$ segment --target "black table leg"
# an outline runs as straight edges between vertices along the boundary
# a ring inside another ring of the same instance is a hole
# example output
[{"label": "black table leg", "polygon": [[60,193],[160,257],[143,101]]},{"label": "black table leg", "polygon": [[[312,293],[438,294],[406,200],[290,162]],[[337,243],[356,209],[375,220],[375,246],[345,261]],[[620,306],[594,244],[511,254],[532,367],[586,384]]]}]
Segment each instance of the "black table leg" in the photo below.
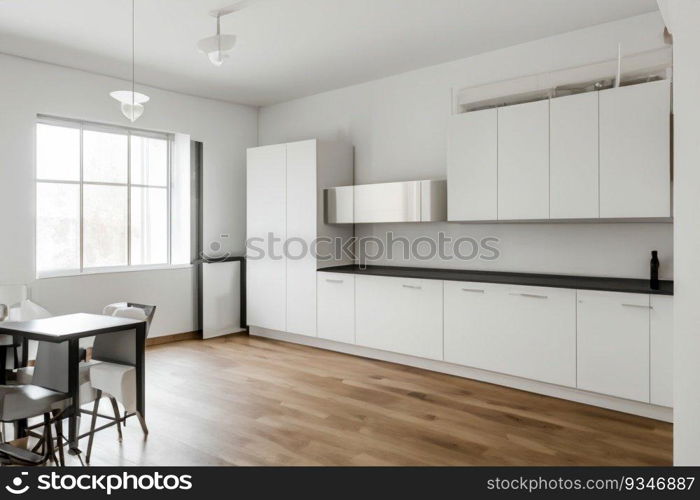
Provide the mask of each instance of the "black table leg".
[{"label": "black table leg", "polygon": [[28,359],[29,343],[28,339],[24,338],[23,337],[21,351],[22,349],[21,363],[20,367],[26,367],[28,364]]},{"label": "black table leg", "polygon": [[7,381],[6,366],[7,346],[0,346],[0,385],[6,385]]},{"label": "black table leg", "polygon": [[135,357],[137,404],[137,410],[143,419],[145,417],[145,344],[147,329],[147,325],[145,321],[136,327],[135,344]]},{"label": "black table leg", "polygon": [[79,373],[79,339],[69,339],[68,369],[69,373],[68,382],[68,391],[71,398],[71,407],[69,421],[69,444],[71,452],[79,452],[78,441],[79,430],[78,427],[78,419],[80,415],[80,402],[79,398],[80,394]]}]

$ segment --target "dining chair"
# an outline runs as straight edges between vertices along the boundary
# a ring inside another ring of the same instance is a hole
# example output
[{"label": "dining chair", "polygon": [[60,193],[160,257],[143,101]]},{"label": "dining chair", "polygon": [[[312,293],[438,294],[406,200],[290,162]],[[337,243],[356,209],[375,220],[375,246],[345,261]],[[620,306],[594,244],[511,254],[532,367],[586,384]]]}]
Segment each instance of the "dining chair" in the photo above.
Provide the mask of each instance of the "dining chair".
[{"label": "dining chair", "polygon": [[[43,415],[43,422],[27,428],[27,435],[34,435],[40,439],[32,450],[21,449],[6,443],[0,444],[0,458],[22,464],[40,465],[51,459],[64,466],[62,420],[65,410],[69,407],[70,399],[68,395],[68,344],[41,342],[37,356],[37,361],[32,374],[32,383],[0,386],[0,422],[16,422]],[[31,432],[39,426],[44,428],[40,435]],[[55,438],[57,443],[54,448],[53,424],[56,428]],[[41,454],[35,453],[40,447],[43,449]],[[58,460],[54,457],[56,451],[58,451]],[[81,394],[83,390],[84,384],[81,384]]]},{"label": "dining chair", "polygon": [[[96,428],[97,416],[116,422],[120,440],[121,438],[121,422],[126,423],[127,418],[135,415],[138,419],[144,435],[148,435],[148,429],[143,415],[137,410],[136,369],[135,330],[105,334],[96,337],[93,346],[91,364],[89,368],[89,377],[91,386],[97,392],[93,408],[86,459],[89,463]],[[147,321],[147,336],[156,310],[156,306],[128,302],[107,305],[102,314],[143,320]],[[99,402],[102,397],[110,398],[115,416],[114,418],[98,414]],[[124,416],[119,415],[118,402],[124,407]]]}]

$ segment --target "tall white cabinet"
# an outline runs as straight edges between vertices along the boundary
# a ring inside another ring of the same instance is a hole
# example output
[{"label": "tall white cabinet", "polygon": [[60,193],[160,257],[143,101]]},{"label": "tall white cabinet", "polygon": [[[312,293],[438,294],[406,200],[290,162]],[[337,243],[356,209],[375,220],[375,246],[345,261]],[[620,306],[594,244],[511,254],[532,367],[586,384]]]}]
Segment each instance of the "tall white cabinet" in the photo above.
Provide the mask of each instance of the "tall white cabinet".
[{"label": "tall white cabinet", "polygon": [[[247,317],[248,325],[311,336],[317,336],[317,281],[316,270],[320,267],[350,263],[341,258],[319,261],[316,253],[310,251],[315,245],[318,238],[351,238],[352,227],[326,225],[323,221],[323,188],[353,183],[353,147],[347,144],[314,140],[250,148],[247,154],[247,232],[248,238]],[[323,253],[330,248],[323,244],[318,250]]]}]

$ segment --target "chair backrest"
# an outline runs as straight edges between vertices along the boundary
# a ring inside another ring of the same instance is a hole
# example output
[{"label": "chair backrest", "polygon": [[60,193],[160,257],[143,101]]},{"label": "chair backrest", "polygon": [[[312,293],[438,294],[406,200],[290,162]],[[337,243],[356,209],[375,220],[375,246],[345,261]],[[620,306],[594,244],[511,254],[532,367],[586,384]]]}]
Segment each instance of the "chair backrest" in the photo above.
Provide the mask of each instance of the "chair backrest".
[{"label": "chair backrest", "polygon": [[[93,345],[92,358],[96,360],[107,361],[117,363],[123,363],[133,365],[136,361],[135,338],[135,329],[130,330],[106,334],[97,335]],[[147,328],[147,337],[156,310],[156,306],[127,302],[126,307],[142,309],[146,318]],[[116,308],[113,314],[116,316],[121,316],[121,308]]]},{"label": "chair backrest", "polygon": [[54,343],[50,342],[40,341],[38,346],[34,371],[32,378],[32,384],[60,392],[67,393],[69,390],[68,375],[68,342]]}]

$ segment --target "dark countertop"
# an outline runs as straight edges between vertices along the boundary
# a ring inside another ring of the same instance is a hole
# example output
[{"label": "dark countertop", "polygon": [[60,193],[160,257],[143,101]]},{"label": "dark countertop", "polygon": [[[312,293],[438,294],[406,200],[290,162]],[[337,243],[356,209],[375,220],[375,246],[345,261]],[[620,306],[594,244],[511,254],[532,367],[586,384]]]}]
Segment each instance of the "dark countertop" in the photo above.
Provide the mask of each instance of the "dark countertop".
[{"label": "dark countertop", "polygon": [[345,265],[318,269],[318,271],[350,274],[441,280],[493,283],[561,288],[593,290],[664,295],[673,295],[673,281],[660,280],[660,290],[654,290],[649,287],[649,280],[638,279],[582,276],[546,274],[522,273],[431,268],[388,266],[367,266],[361,269],[358,265]]}]

